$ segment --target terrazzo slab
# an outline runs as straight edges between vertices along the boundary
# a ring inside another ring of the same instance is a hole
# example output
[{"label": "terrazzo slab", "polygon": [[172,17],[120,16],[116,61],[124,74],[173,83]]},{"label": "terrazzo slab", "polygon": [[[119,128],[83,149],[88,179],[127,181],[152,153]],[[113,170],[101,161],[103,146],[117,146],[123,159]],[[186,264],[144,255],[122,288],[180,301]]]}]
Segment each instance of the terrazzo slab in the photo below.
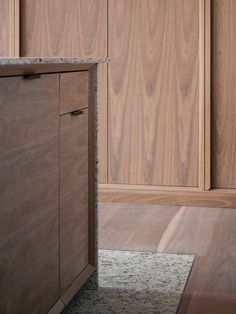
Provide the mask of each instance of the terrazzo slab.
[{"label": "terrazzo slab", "polygon": [[41,58],[37,57],[30,57],[32,58],[26,57],[22,57],[18,58],[0,58],[0,66],[13,65],[13,66],[20,65],[38,65],[59,64],[71,64],[96,63],[105,63],[109,61],[110,60],[106,57],[55,57],[45,57]]},{"label": "terrazzo slab", "polygon": [[194,260],[194,256],[190,255],[169,254],[142,252],[119,251],[99,250],[99,289],[90,289],[85,286],[73,299],[64,310],[63,314],[121,314],[171,314],[176,312]]}]

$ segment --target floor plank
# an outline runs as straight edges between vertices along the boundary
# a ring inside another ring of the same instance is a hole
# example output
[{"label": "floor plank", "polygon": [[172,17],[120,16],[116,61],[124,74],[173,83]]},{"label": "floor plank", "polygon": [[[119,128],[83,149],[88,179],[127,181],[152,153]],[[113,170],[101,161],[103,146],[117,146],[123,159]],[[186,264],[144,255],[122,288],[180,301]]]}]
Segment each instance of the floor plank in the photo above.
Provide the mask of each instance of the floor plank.
[{"label": "floor plank", "polygon": [[153,205],[112,203],[100,203],[99,212],[99,247],[105,249],[112,249],[154,251],[170,253],[177,253],[194,254],[196,258],[186,289],[179,308],[178,314],[232,314],[236,313],[236,209],[188,207]]}]

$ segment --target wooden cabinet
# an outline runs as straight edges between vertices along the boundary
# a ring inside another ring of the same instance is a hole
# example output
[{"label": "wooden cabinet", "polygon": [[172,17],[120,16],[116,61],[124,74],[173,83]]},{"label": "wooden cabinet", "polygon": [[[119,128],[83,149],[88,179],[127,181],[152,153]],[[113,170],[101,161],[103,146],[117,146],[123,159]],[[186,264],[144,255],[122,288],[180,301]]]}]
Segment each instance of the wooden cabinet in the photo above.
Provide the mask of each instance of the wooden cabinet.
[{"label": "wooden cabinet", "polygon": [[[96,92],[95,87],[96,67],[88,64],[76,65],[86,71],[69,73],[65,64],[65,74],[40,74],[40,69],[32,67],[18,68],[11,74],[13,67],[7,68],[5,75],[19,75],[28,70],[29,74],[23,76],[1,77],[0,82],[0,243],[0,313],[9,314],[33,313],[38,314],[47,313],[56,303],[56,308],[53,308],[52,313],[58,313],[88,279],[96,268],[96,216],[95,212],[96,174],[95,150],[96,144],[95,116]],[[68,109],[71,101],[80,105],[81,98],[86,108],[60,115],[60,106]],[[58,72],[60,67],[41,66],[45,73]],[[71,75],[72,81],[67,89],[64,81]],[[65,102],[65,92],[69,93],[67,105]],[[80,77],[79,81],[74,81],[74,77]],[[60,98],[64,99],[61,103]]]},{"label": "wooden cabinet", "polygon": [[0,78],[0,206],[0,312],[5,314],[20,313],[45,313],[59,298],[59,160],[58,156],[59,146],[59,108],[58,104],[59,90],[59,74],[53,75],[43,75],[40,79],[29,80],[22,77],[14,77]]},{"label": "wooden cabinet", "polygon": [[89,244],[88,240],[89,236],[88,195],[88,109],[80,111],[77,115],[71,113],[60,116],[60,244],[60,290],[62,295],[76,278],[81,271],[88,265],[89,261],[88,255],[89,253]]}]

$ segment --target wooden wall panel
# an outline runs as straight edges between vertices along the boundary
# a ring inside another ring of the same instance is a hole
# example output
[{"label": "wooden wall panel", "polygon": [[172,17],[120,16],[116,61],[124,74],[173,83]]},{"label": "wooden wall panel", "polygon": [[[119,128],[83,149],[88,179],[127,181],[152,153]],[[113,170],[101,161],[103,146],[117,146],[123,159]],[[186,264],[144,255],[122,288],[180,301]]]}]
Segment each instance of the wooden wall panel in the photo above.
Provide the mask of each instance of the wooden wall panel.
[{"label": "wooden wall panel", "polygon": [[199,182],[199,64],[199,1],[193,0],[128,0],[109,0],[109,56],[111,60],[109,67],[109,109],[108,144],[109,152],[108,179],[109,183],[184,186],[198,186]]},{"label": "wooden wall panel", "polygon": [[212,38],[212,187],[236,188],[236,100],[236,16],[236,0],[212,0],[213,17]]},{"label": "wooden wall panel", "polygon": [[[107,56],[107,0],[21,0],[21,56]],[[99,134],[100,170],[99,168],[100,182],[107,182],[107,84],[107,65],[100,65],[100,81],[99,88],[100,94],[99,98],[100,110],[99,122],[100,120]]]},{"label": "wooden wall panel", "polygon": [[0,27],[1,31],[0,34],[0,56],[2,57],[9,56],[9,32],[9,5],[8,0],[3,0],[1,1],[0,2]]},{"label": "wooden wall panel", "polygon": [[19,56],[19,0],[1,0],[0,3],[0,57],[15,57]]}]

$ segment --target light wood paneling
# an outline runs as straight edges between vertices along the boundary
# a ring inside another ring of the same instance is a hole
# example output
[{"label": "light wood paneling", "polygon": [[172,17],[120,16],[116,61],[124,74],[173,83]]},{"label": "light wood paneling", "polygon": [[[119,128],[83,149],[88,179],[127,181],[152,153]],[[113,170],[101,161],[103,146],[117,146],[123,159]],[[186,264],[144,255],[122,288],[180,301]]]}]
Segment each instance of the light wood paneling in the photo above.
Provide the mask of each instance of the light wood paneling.
[{"label": "light wood paneling", "polygon": [[69,114],[64,115],[60,117],[60,293],[63,294],[81,272],[88,265],[89,236],[88,225],[89,225],[88,218],[88,155],[88,110],[83,110],[83,114],[76,116]]},{"label": "light wood paneling", "polygon": [[[107,56],[107,0],[21,0],[21,56]],[[99,174],[100,182],[107,182],[107,81],[107,65],[100,65],[99,101],[100,105],[100,113],[99,118],[100,122],[99,133],[99,144],[100,148],[99,153],[100,165]]]},{"label": "light wood paneling", "polygon": [[204,135],[205,139],[204,148],[204,184],[205,190],[209,190],[211,187],[211,25],[211,6],[212,0],[204,0],[205,5],[204,34],[205,51],[204,70],[205,77],[204,78],[204,119]]},{"label": "light wood paneling", "polygon": [[212,186],[224,188],[236,188],[236,104],[236,61],[235,57],[236,53],[236,1],[232,0],[216,0],[212,2],[213,17],[212,38],[212,122]]},{"label": "light wood paneling", "polygon": [[0,272],[1,276],[0,285],[0,312],[5,314],[20,313],[45,313],[59,299],[59,160],[58,156],[59,148],[59,75],[43,75],[40,79],[29,80],[19,77],[0,79],[0,207]]},{"label": "light wood paneling", "polygon": [[235,271],[236,263],[236,212],[234,207],[230,209],[168,206],[152,206],[144,204],[123,204],[101,203],[99,211],[100,215],[99,220],[99,248],[111,249],[155,251],[169,253],[174,253],[195,254],[195,260],[191,274],[189,279],[179,307],[178,314],[234,314],[236,303],[236,275]]},{"label": "light wood paneling", "polygon": [[0,30],[1,28],[0,37],[0,57],[15,57],[19,56],[19,0],[0,0]]},{"label": "light wood paneling", "polygon": [[120,202],[131,203],[154,204],[158,204],[190,206],[219,207],[231,208],[234,207],[236,208],[236,195],[235,190],[225,189],[215,189],[208,191],[198,191],[195,189],[187,189],[189,190],[178,188],[172,189],[172,191],[170,187],[165,188],[155,187],[133,186],[122,185],[118,185],[118,187],[114,187],[114,185],[104,185],[100,190],[99,196],[100,201],[105,202]]},{"label": "light wood paneling", "polygon": [[10,32],[9,25],[10,21],[9,20],[10,16],[9,7],[9,0],[4,0],[0,1],[0,30],[1,28],[0,37],[0,56],[2,57],[9,56],[10,54],[9,50],[10,40]]},{"label": "light wood paneling", "polygon": [[199,1],[193,0],[169,0],[165,1],[159,0],[109,0],[109,56],[111,60],[109,67],[109,128],[108,133],[109,163],[108,167],[109,183],[139,184],[181,186],[199,186],[199,107],[200,103],[199,66],[199,44],[200,12]]},{"label": "light wood paneling", "polygon": [[88,107],[88,96],[89,80],[89,76],[87,71],[83,71],[85,72],[81,72],[65,73],[60,75],[60,114],[63,114]]}]

